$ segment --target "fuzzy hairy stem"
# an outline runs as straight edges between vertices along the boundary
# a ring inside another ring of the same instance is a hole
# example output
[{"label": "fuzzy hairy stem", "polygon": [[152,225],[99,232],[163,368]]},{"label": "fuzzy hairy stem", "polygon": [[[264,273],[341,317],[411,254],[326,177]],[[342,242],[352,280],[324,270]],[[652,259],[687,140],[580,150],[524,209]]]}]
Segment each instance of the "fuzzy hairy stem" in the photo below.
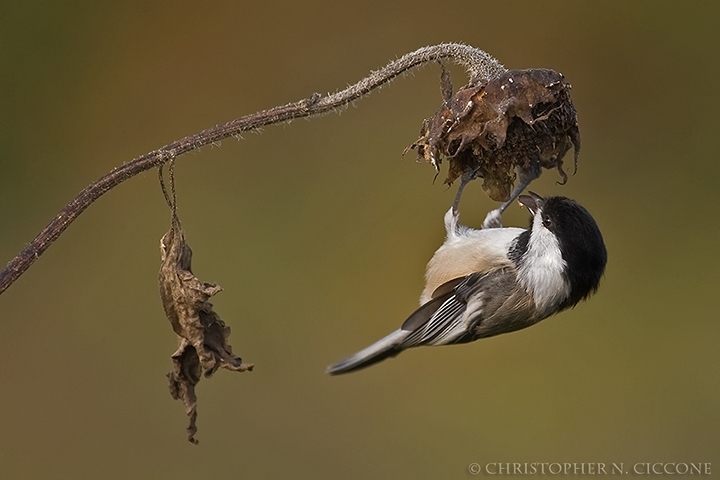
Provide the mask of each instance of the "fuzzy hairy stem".
[{"label": "fuzzy hairy stem", "polygon": [[78,196],[65,206],[60,212],[6,267],[0,274],[0,294],[19,278],[32,264],[64,231],[86,208],[105,193],[124,181],[144,171],[161,166],[178,156],[206,145],[264,126],[325,113],[336,110],[365,95],[414,67],[446,58],[461,65],[467,70],[471,83],[484,79],[494,78],[507,71],[498,61],[483,51],[466,45],[449,43],[421,48],[392,62],[345,89],[334,94],[324,97],[316,93],[309,98],[248,115],[183,138],[139,157],[113,170],[81,191]]}]

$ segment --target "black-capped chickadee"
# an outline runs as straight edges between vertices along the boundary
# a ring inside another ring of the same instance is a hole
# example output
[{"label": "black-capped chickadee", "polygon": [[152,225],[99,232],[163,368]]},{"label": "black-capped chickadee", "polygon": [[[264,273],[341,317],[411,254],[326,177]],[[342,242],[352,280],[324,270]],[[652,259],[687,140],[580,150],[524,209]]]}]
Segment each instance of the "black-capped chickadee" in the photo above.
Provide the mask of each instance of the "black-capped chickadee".
[{"label": "black-capped chickadee", "polygon": [[519,197],[519,202],[531,212],[530,228],[487,228],[479,230],[459,225],[457,211],[452,207],[445,215],[447,238],[428,263],[426,274],[426,286],[420,298],[421,305],[403,324],[400,329],[361,351],[329,367],[327,373],[334,375],[361,369],[393,356],[408,348],[424,345],[446,345],[464,343],[526,328],[554,314],[574,306],[597,290],[606,265],[607,254],[601,233],[594,219],[586,209],[574,201],[564,197],[543,198],[533,192]]}]

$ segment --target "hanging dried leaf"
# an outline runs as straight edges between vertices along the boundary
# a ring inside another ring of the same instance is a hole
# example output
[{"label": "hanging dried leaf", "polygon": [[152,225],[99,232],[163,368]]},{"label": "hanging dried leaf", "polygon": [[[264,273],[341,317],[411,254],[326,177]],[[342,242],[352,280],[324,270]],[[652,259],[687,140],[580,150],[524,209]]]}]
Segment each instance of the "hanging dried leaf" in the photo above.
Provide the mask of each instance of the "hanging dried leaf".
[{"label": "hanging dried leaf", "polygon": [[182,400],[189,418],[189,424],[187,428],[188,440],[193,443],[198,443],[194,436],[196,432],[197,400],[194,387],[199,383],[202,374],[209,379],[220,367],[234,371],[251,371],[254,365],[242,363],[241,359],[233,354],[228,341],[230,329],[213,310],[212,304],[208,302],[209,298],[222,290],[217,284],[201,282],[191,271],[191,263],[192,251],[185,241],[183,228],[175,215],[171,228],[161,239],[161,255],[162,263],[159,275],[160,294],[166,315],[178,337],[178,349],[172,356],[174,368],[168,375],[170,391],[173,398]]},{"label": "hanging dried leaf", "polygon": [[547,69],[530,69],[526,70],[510,70],[492,80],[462,88],[446,101],[436,114],[423,122],[419,139],[409,147],[417,151],[419,158],[424,158],[437,169],[444,158],[449,160],[449,170],[445,183],[451,183],[465,172],[484,179],[483,189],[494,201],[505,201],[509,198],[515,178],[515,168],[526,171],[556,168],[565,183],[567,176],[563,169],[563,158],[572,145],[575,155],[575,168],[580,147],[580,138],[576,114],[569,92],[571,87],[560,73]]}]

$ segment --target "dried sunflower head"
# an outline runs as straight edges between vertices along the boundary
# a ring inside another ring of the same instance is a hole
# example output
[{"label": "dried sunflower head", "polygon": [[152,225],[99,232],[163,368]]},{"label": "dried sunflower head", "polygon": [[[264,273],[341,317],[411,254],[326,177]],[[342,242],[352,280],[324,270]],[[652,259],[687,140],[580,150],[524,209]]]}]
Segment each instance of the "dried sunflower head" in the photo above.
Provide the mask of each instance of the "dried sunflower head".
[{"label": "dried sunflower head", "polygon": [[449,159],[449,170],[445,183],[450,183],[467,172],[474,178],[483,178],[483,189],[495,201],[508,201],[516,175],[515,170],[528,171],[556,168],[565,182],[568,176],[563,169],[563,158],[570,148],[574,146],[575,166],[580,148],[580,138],[575,109],[569,94],[571,86],[565,82],[562,74],[550,69],[529,69],[525,70],[509,70],[494,79],[463,87],[445,101],[437,113],[423,122],[419,139],[409,147],[417,151],[419,158],[424,158],[438,170],[443,159]]}]

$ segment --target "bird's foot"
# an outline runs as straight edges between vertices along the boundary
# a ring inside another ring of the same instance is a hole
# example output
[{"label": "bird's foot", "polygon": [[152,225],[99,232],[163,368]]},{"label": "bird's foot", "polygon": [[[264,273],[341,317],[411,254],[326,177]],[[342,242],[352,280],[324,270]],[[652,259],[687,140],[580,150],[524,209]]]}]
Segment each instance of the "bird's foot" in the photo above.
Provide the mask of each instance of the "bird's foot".
[{"label": "bird's foot", "polygon": [[494,228],[502,228],[502,210],[499,208],[489,212],[486,216],[483,222],[482,227],[483,229]]}]

